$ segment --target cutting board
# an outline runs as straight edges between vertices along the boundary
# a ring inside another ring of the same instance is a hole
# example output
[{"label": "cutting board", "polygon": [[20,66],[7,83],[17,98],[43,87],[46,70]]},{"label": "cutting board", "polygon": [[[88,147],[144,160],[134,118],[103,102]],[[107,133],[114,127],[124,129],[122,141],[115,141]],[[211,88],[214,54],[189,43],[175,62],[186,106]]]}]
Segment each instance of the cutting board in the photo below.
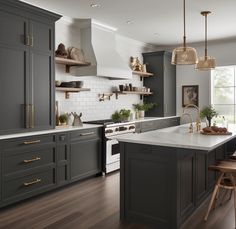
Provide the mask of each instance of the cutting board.
[{"label": "cutting board", "polygon": [[230,132],[222,133],[224,132],[211,132],[209,133],[201,131],[200,133],[204,135],[232,135],[232,133]]}]

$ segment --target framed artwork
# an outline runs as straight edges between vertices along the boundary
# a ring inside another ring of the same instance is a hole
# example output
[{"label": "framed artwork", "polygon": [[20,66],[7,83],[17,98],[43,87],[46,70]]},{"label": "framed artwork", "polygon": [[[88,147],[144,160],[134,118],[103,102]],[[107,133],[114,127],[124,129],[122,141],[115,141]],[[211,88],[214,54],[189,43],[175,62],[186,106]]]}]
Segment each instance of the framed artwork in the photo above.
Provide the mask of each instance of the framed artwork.
[{"label": "framed artwork", "polygon": [[186,105],[193,104],[197,106],[200,104],[198,104],[199,102],[199,86],[197,85],[184,85],[186,86],[182,86],[182,107],[185,107]]}]

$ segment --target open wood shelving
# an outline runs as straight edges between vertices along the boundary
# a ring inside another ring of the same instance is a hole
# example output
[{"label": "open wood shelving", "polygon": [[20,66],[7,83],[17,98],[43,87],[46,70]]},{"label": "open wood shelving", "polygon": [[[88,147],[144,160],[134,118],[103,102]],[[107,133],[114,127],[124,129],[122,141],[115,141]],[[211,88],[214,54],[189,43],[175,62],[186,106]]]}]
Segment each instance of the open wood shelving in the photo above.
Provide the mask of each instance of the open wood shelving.
[{"label": "open wood shelving", "polygon": [[143,95],[144,96],[152,95],[154,93],[152,92],[146,92],[132,91],[116,91],[114,92],[116,96],[116,99],[118,99],[118,96],[121,95],[133,94],[140,95],[140,99],[143,99]]},{"label": "open wood shelving", "polygon": [[136,71],[132,71],[133,74],[136,75],[140,76],[140,80],[142,81],[144,77],[150,77],[155,75],[152,73],[146,72]]},{"label": "open wood shelving", "polygon": [[65,98],[68,99],[69,99],[69,93],[77,93],[85,91],[89,91],[92,89],[88,88],[72,88],[60,87],[56,87],[56,91],[66,92],[65,93]]},{"label": "open wood shelving", "polygon": [[92,64],[89,62],[76,61],[76,60],[69,59],[58,57],[57,58],[56,56],[55,61],[58,64],[65,65],[66,71],[66,73],[69,73],[70,71],[70,67],[75,66],[79,67],[88,66]]}]

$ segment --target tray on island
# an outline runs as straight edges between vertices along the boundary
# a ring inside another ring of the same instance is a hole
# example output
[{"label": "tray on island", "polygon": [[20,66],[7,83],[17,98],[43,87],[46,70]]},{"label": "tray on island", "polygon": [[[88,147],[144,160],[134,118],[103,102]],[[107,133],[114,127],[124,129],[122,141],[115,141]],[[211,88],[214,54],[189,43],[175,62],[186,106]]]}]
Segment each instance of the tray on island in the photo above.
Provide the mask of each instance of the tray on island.
[{"label": "tray on island", "polygon": [[232,132],[207,132],[201,131],[200,133],[204,135],[232,135]]}]

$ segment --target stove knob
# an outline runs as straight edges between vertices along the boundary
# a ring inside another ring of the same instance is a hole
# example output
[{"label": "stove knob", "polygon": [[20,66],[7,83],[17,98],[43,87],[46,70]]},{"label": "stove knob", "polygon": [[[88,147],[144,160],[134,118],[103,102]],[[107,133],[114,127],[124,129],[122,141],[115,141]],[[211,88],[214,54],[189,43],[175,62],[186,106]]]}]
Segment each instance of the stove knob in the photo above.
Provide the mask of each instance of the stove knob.
[{"label": "stove knob", "polygon": [[119,128],[116,128],[115,130],[116,132],[119,131]]},{"label": "stove knob", "polygon": [[123,131],[127,130],[127,127],[119,127],[119,131]]},{"label": "stove knob", "polygon": [[130,126],[129,129],[130,130],[135,129],[135,127],[134,126]]},{"label": "stove knob", "polygon": [[111,129],[107,129],[105,132],[106,134],[111,133],[113,133],[113,130]]}]

